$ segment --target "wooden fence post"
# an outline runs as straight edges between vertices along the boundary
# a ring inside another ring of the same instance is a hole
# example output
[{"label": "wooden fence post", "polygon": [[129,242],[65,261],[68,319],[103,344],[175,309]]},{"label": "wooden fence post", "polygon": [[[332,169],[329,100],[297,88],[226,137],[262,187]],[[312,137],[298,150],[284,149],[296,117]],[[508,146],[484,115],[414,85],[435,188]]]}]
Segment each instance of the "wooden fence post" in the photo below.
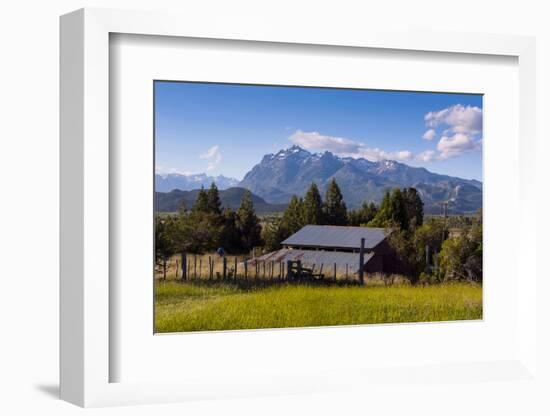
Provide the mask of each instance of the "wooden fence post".
[{"label": "wooden fence post", "polygon": [[196,279],[197,277],[197,254],[193,255],[193,278]]},{"label": "wooden fence post", "polygon": [[182,280],[185,281],[187,280],[187,254],[184,252],[182,252],[181,255],[182,273]]},{"label": "wooden fence post", "polygon": [[365,238],[361,238],[360,244],[359,261],[359,280],[361,285],[365,284],[364,283],[364,254],[365,242]]},{"label": "wooden fence post", "polygon": [[237,269],[238,265],[237,256],[235,256],[234,261],[234,274],[233,276],[235,281],[237,278]]},{"label": "wooden fence post", "polygon": [[223,265],[222,276],[224,280],[227,278],[227,259],[224,254],[223,259]]},{"label": "wooden fence post", "polygon": [[337,265],[338,264],[334,263],[334,281],[338,280],[337,279]]},{"label": "wooden fence post", "polygon": [[287,279],[290,279],[291,276],[290,275],[292,268],[292,262],[293,261],[289,260],[287,262],[287,271],[286,275]]},{"label": "wooden fence post", "polygon": [[244,263],[244,279],[247,280],[248,274],[248,262],[245,258]]},{"label": "wooden fence post", "polygon": [[202,258],[203,257],[199,258],[199,279],[203,278],[202,277]]},{"label": "wooden fence post", "polygon": [[301,260],[298,260],[297,263],[297,272],[298,278],[301,278],[302,272],[302,265]]}]

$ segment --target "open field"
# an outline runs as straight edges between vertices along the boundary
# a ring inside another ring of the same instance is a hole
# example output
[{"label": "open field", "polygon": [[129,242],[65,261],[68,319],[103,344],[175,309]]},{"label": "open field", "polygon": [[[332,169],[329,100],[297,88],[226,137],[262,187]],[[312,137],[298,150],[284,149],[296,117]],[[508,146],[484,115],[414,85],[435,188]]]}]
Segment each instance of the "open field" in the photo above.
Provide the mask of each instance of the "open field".
[{"label": "open field", "polygon": [[452,284],[421,287],[404,285],[385,287],[368,287],[331,285],[319,286],[284,284],[243,288],[233,283],[221,282],[205,282],[181,283],[173,281],[156,281],[156,299],[155,318],[156,332],[172,332],[318,326],[459,320],[473,320],[482,318],[482,289],[480,285]]}]

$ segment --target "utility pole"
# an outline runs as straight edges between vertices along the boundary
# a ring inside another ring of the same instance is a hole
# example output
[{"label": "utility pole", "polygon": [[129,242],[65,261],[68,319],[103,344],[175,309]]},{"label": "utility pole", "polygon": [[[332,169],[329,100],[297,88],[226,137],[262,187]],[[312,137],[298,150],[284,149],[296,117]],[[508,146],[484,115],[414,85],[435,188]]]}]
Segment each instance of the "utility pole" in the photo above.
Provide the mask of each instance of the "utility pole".
[{"label": "utility pole", "polygon": [[363,271],[364,265],[364,254],[365,242],[365,238],[361,238],[360,242],[359,263],[359,280],[361,285],[365,284],[364,283],[364,269]]}]

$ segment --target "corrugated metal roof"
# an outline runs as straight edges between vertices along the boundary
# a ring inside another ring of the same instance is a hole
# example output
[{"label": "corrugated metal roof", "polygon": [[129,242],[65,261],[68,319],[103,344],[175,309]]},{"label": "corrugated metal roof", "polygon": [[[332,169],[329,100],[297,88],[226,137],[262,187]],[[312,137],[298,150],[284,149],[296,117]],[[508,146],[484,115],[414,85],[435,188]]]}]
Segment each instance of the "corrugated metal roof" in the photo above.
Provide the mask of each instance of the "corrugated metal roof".
[{"label": "corrugated metal roof", "polygon": [[[335,262],[339,274],[346,270],[346,263],[348,267],[349,274],[357,273],[359,264],[359,253],[331,251],[319,250],[280,249],[281,250],[265,254],[255,259],[258,261],[272,261],[277,262],[295,261],[300,260],[305,267],[310,267],[314,265],[318,273],[322,264],[325,270],[328,274],[333,269]],[[370,253],[364,253],[364,265],[374,256],[373,251]],[[254,260],[249,260],[249,263],[254,263]]]},{"label": "corrugated metal roof", "polygon": [[361,238],[365,238],[365,248],[369,249],[373,248],[386,238],[386,232],[384,228],[362,227],[340,226],[307,225],[281,243],[284,245],[297,246],[332,247],[359,249]]}]

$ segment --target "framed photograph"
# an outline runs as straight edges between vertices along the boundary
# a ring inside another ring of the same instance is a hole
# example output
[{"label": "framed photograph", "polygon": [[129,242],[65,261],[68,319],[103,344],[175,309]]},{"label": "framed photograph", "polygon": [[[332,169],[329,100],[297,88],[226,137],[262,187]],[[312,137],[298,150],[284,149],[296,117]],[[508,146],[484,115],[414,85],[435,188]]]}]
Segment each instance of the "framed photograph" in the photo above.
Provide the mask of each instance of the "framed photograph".
[{"label": "framed photograph", "polygon": [[369,30],[351,34],[317,29],[280,31],[275,25],[243,25],[237,34],[227,22],[204,27],[188,16],[86,9],[61,17],[61,397],[80,406],[93,406],[370,389],[374,391],[397,377],[402,384],[441,382],[536,381],[536,273],[532,247],[535,230],[529,180],[536,159],[529,144],[534,141],[534,39],[504,35],[401,33]]},{"label": "framed photograph", "polygon": [[[483,95],[470,94],[169,81],[154,80],[155,169],[155,333],[175,332],[465,320],[482,320],[483,243],[482,238],[482,139]],[[354,134],[368,136],[368,144],[354,138]]]}]

